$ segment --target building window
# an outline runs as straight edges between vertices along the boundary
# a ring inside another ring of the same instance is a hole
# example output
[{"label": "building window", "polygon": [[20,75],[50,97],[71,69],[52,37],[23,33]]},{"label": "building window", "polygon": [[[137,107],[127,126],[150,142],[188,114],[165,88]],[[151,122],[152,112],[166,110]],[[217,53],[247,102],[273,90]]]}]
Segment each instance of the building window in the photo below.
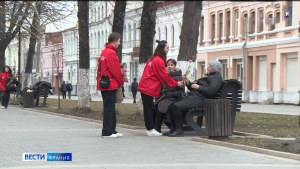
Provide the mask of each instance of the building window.
[{"label": "building window", "polygon": [[201,35],[200,44],[203,44],[204,36],[204,17],[201,17],[201,31],[200,29],[201,33],[200,32]]},{"label": "building window", "polygon": [[171,34],[172,38],[172,44],[171,42],[173,48],[175,45],[174,40],[175,42],[174,35],[175,31],[174,30],[174,25],[172,23],[172,33],[171,31],[172,35]]},{"label": "building window", "polygon": [[205,77],[206,72],[205,63],[206,62],[202,62],[201,65],[201,77]]},{"label": "building window", "polygon": [[102,48],[101,47],[100,40],[100,32],[98,30],[98,49]]},{"label": "building window", "polygon": [[90,22],[94,21],[93,20],[93,9],[91,9],[91,18]]},{"label": "building window", "polygon": [[242,63],[242,59],[237,59],[237,60],[236,64],[237,63],[236,67],[237,65],[236,69],[237,67],[236,74],[236,79],[241,82],[241,81],[243,78],[243,72]]},{"label": "building window", "polygon": [[167,37],[168,39],[167,32],[167,26],[165,26],[165,40],[168,41],[168,40]]},{"label": "building window", "polygon": [[158,39],[161,40],[161,31],[159,26],[158,29]]},{"label": "building window", "polygon": [[229,36],[230,36],[231,28],[230,30],[231,20],[231,13],[229,10],[227,13],[227,34],[226,38],[227,36],[226,41],[229,42],[230,41]]},{"label": "building window", "polygon": [[212,42],[210,43],[214,44],[215,43],[214,38],[215,40],[215,15],[212,15],[212,40],[211,38]]},{"label": "building window", "polygon": [[227,60],[223,60],[221,61],[222,65],[222,78],[224,79],[228,79],[228,69],[227,65],[228,67]]},{"label": "building window", "polygon": [[244,28],[242,29],[244,30],[243,33],[245,39],[246,37],[248,27],[247,22],[248,24],[248,14],[245,14],[244,17],[244,21],[243,19],[244,25],[243,23]]},{"label": "building window", "polygon": [[238,34],[239,34],[238,30],[239,22],[239,10],[236,10],[235,13],[235,38],[237,39]]},{"label": "building window", "polygon": [[221,39],[223,36],[223,13],[221,13],[219,14],[220,20],[219,25],[220,23],[219,28],[219,43],[222,43],[222,39]]},{"label": "building window", "polygon": [[251,33],[254,33],[255,31],[255,12],[252,12],[252,22],[251,29]]},{"label": "building window", "polygon": [[276,15],[276,23],[279,23],[280,21],[280,12],[277,12]]},{"label": "building window", "polygon": [[131,41],[131,24],[128,24],[128,41]]},{"label": "building window", "polygon": [[100,19],[100,7],[98,7],[98,22]]},{"label": "building window", "polygon": [[260,32],[262,32],[264,28],[264,21],[263,23],[264,17],[264,11],[262,11],[264,10],[260,11]]},{"label": "building window", "polygon": [[269,18],[269,30],[274,30],[275,28],[274,19],[273,21],[273,16],[274,15],[270,14],[268,20]]},{"label": "building window", "polygon": [[123,32],[123,42],[127,41],[126,40],[126,25],[124,25]]},{"label": "building window", "polygon": [[293,9],[293,1],[289,1],[288,4],[289,17],[288,18],[288,26],[292,26],[292,19],[293,15],[292,17]]},{"label": "building window", "polygon": [[136,41],[136,23],[133,24],[133,29],[134,35],[133,36],[133,40]]},{"label": "building window", "polygon": [[101,13],[102,11],[101,19],[105,18],[104,17],[104,6],[102,4],[102,8]]}]

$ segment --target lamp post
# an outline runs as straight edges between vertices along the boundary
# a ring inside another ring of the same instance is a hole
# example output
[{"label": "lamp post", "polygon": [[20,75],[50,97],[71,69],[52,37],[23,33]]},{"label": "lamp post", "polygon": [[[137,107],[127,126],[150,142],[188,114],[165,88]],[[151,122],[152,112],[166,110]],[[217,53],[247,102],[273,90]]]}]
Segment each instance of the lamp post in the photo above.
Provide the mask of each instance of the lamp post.
[{"label": "lamp post", "polygon": [[[20,60],[21,54],[21,27],[22,26],[18,25],[19,36],[19,44],[18,59],[18,79],[19,85],[17,87],[17,98],[20,98],[21,94],[21,89],[20,74],[21,71],[20,66],[20,62],[21,58]],[[17,14],[18,16],[18,24],[19,24],[22,19],[22,12],[20,11],[19,10]]]}]

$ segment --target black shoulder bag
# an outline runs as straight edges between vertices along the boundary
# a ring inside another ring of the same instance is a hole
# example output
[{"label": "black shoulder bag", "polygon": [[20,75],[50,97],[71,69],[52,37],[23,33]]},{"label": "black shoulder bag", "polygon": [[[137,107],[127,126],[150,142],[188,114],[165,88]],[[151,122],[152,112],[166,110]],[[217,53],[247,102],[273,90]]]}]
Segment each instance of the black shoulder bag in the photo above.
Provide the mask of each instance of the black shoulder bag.
[{"label": "black shoulder bag", "polygon": [[107,78],[109,77],[105,75],[101,76],[101,61],[100,63],[100,80],[99,85],[100,83],[100,88],[104,89],[108,89],[110,84],[110,82],[112,78],[111,79]]}]

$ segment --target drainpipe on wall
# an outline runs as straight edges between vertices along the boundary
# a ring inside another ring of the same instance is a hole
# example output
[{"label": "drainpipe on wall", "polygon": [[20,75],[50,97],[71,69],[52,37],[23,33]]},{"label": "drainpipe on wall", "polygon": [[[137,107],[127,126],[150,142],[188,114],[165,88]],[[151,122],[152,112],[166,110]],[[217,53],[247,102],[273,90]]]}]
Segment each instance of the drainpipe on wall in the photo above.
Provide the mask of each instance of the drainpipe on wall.
[{"label": "drainpipe on wall", "polygon": [[244,88],[244,83],[245,75],[245,71],[244,66],[245,68],[244,64],[245,66],[245,61],[244,56],[245,58],[244,48],[246,47],[247,41],[247,33],[248,35],[247,29],[247,25],[248,25],[246,21],[246,18],[244,18],[244,22],[245,24],[246,23],[244,29],[245,32],[246,30],[245,42],[242,47],[242,64],[243,74],[243,78],[241,79],[242,83],[242,91]]}]

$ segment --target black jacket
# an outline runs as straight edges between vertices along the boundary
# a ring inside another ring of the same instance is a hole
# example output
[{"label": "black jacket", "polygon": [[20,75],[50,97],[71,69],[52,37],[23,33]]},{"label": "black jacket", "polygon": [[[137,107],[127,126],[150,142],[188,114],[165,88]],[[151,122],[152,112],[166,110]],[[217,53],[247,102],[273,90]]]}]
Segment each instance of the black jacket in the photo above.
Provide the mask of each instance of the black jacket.
[{"label": "black jacket", "polygon": [[[180,95],[178,94],[182,94],[186,91],[185,90],[184,86],[180,87],[181,86],[172,87],[168,87],[164,85],[162,85],[162,89],[160,93],[160,97],[157,99],[160,99],[163,95],[163,98],[159,101],[158,106],[159,111],[162,113],[167,113],[167,108],[168,110],[169,105],[175,102],[176,102],[177,98]],[[169,74],[169,75],[173,80],[178,81],[182,81],[182,71],[179,69],[174,69],[177,71],[170,73]]]},{"label": "black jacket", "polygon": [[[180,101],[175,103],[174,105],[180,109],[181,111],[185,112],[192,108],[197,107],[204,107],[204,103],[205,99],[213,99],[220,88],[222,84],[222,77],[221,77],[219,72],[214,72],[212,73],[206,77],[201,78],[197,80],[197,81],[193,83],[189,82],[189,86],[188,84],[187,86],[190,91],[189,94]],[[191,85],[195,83],[201,86],[197,89],[195,89],[191,88]]]},{"label": "black jacket", "polygon": [[61,91],[64,92],[68,91],[67,90],[67,84],[63,83],[61,87]]},{"label": "black jacket", "polygon": [[137,92],[138,82],[134,81],[133,83],[132,81],[131,88],[132,93],[133,92]]},{"label": "black jacket", "polygon": [[[209,99],[210,98],[214,98],[217,92],[220,88],[222,84],[222,78],[219,72],[212,72],[211,74],[206,77],[200,78],[195,82],[193,83],[189,82],[189,86],[188,84],[187,86],[190,91],[189,95],[195,95]],[[191,85],[195,83],[199,85],[201,86],[197,89],[191,88]]]}]

